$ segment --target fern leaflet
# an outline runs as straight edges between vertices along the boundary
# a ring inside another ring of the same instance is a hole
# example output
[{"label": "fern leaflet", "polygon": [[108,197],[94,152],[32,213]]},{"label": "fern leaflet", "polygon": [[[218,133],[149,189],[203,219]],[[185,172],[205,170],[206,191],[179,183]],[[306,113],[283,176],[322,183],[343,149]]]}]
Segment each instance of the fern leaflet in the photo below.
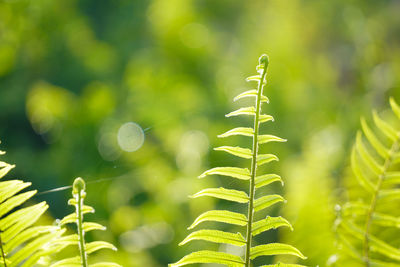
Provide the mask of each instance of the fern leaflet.
[{"label": "fern leaflet", "polygon": [[[36,194],[36,190],[28,191],[23,193],[19,193],[32,184],[18,180],[9,180],[0,182],[0,258],[0,266],[10,267],[19,266],[25,267],[34,265],[41,257],[47,253],[46,247],[53,239],[62,235],[63,231],[60,231],[59,227],[53,226],[33,226],[47,209],[48,207],[45,201],[32,206],[21,208],[19,207]],[[15,165],[11,165],[5,162],[0,161],[0,179],[4,177],[7,173],[15,167]],[[6,152],[0,151],[0,156]]]},{"label": "fern leaflet", "polygon": [[[241,108],[226,115],[226,117],[241,116],[253,116],[254,127],[238,127],[230,130],[217,137],[222,138],[238,135],[252,138],[252,149],[235,146],[224,146],[215,148],[216,151],[223,151],[240,158],[251,160],[250,169],[234,167],[217,167],[206,171],[198,177],[203,178],[210,175],[219,175],[226,176],[249,182],[249,191],[245,192],[237,190],[224,188],[207,188],[191,196],[198,197],[208,196],[240,203],[246,204],[248,209],[247,217],[243,214],[226,210],[215,210],[207,211],[200,215],[188,229],[193,229],[203,222],[211,221],[235,225],[243,227],[244,236],[240,233],[233,233],[210,229],[200,230],[190,233],[179,245],[183,245],[194,240],[200,240],[218,243],[225,243],[246,248],[244,258],[227,253],[205,250],[194,252],[184,257],[176,263],[169,265],[175,267],[198,263],[217,263],[229,266],[250,267],[251,261],[257,257],[283,254],[296,256],[305,259],[306,257],[298,250],[290,245],[278,243],[271,243],[255,246],[252,241],[253,237],[263,232],[281,227],[293,228],[289,222],[281,217],[272,217],[268,216],[264,219],[257,221],[253,220],[255,214],[279,202],[285,202],[283,197],[277,194],[267,195],[255,199],[255,191],[274,182],[283,182],[280,176],[275,174],[257,174],[257,167],[278,160],[278,157],[272,154],[258,154],[259,145],[271,142],[285,142],[285,139],[271,135],[263,135],[259,133],[260,124],[275,120],[272,116],[261,113],[261,103],[269,103],[269,99],[263,95],[263,89],[266,83],[266,77],[269,60],[266,55],[261,55],[257,69],[258,75],[249,77],[246,81],[257,81],[257,89],[250,90],[240,94],[233,101],[245,98],[255,98],[254,106]],[[264,266],[301,266],[301,265],[277,263],[278,264]]]},{"label": "fern leaflet", "polygon": [[[390,123],[384,120],[374,110],[373,120],[378,131],[375,133],[369,126],[364,118],[361,119],[361,127],[364,134],[357,132],[356,141],[351,154],[351,166],[356,179],[364,191],[362,199],[345,203],[341,209],[336,225],[337,233],[342,249],[343,254],[341,261],[346,262],[352,261],[361,266],[400,266],[400,249],[396,248],[389,238],[400,226],[399,213],[389,206],[400,198],[400,192],[398,188],[400,181],[400,173],[397,165],[400,161],[400,130]],[[391,97],[390,104],[395,117],[400,120],[400,107]],[[386,230],[386,236],[381,235]]]},{"label": "fern leaflet", "polygon": [[59,223],[62,228],[67,224],[76,224],[77,229],[77,233],[62,237],[52,242],[52,252],[58,252],[70,245],[76,245],[79,249],[79,256],[67,258],[54,263],[49,267],[65,267],[69,266],[86,267],[99,267],[103,266],[114,267],[122,267],[118,264],[109,262],[104,262],[89,264],[88,259],[88,255],[101,249],[109,249],[116,250],[115,246],[107,242],[101,241],[95,241],[88,243],[85,242],[85,233],[94,230],[105,230],[106,228],[98,223],[90,222],[84,222],[84,215],[90,213],[94,213],[94,209],[90,206],[84,205],[84,200],[86,196],[85,187],[85,181],[81,178],[77,178],[74,180],[72,194],[73,198],[69,199],[68,204],[75,207],[75,212],[64,217]]}]

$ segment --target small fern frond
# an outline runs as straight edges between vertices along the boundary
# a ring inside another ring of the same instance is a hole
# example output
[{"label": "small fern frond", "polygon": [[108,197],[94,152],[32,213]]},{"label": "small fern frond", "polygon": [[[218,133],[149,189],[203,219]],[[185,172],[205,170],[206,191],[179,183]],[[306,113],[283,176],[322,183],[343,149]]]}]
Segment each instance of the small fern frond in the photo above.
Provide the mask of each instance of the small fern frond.
[{"label": "small fern frond", "polygon": [[[34,195],[36,194],[36,190],[29,191],[22,193],[20,192],[28,187],[32,184],[18,180],[0,181],[0,266],[10,267],[17,266],[33,266],[41,257],[47,253],[46,246],[54,239],[62,235],[59,227],[53,226],[34,226],[41,216],[48,208],[47,202],[42,202],[35,205],[22,208],[20,207]],[[0,161],[0,180],[16,166]],[[6,154],[4,151],[0,151],[0,155]]]},{"label": "small fern frond", "polygon": [[[400,229],[400,213],[388,207],[388,203],[394,203],[400,199],[400,191],[398,187],[400,183],[400,174],[398,165],[400,146],[400,129],[399,125],[400,115],[400,107],[391,97],[390,104],[393,112],[398,121],[394,123],[382,119],[377,112],[373,111],[373,121],[377,132],[373,131],[364,118],[361,118],[361,124],[362,132],[357,132],[356,141],[351,154],[351,164],[352,170],[358,182],[364,191],[363,199],[346,203],[341,207],[339,217],[336,225],[339,242],[342,246],[343,257],[342,261],[346,262],[347,257],[353,261],[358,261],[360,265],[368,266],[400,266],[400,251],[389,237],[394,234],[395,229]],[[385,231],[392,234],[381,235]]]},{"label": "small fern frond", "polygon": [[65,267],[70,266],[93,267],[100,267],[104,266],[113,267],[119,267],[118,263],[104,262],[89,264],[88,255],[102,249],[109,249],[116,250],[115,246],[107,242],[101,241],[94,241],[87,244],[85,240],[85,234],[90,231],[97,230],[104,230],[107,228],[102,225],[94,222],[84,222],[84,215],[90,213],[94,213],[94,209],[90,206],[84,205],[84,200],[86,196],[85,183],[82,178],[77,178],[74,180],[72,194],[73,198],[69,199],[68,204],[75,207],[75,212],[66,216],[61,220],[59,222],[59,226],[64,227],[68,224],[75,224],[77,229],[77,233],[61,237],[53,242],[52,247],[53,252],[58,252],[68,246],[77,246],[79,249],[79,256],[63,259],[52,264],[51,267]]},{"label": "small fern frond", "polygon": [[[292,255],[305,259],[304,255],[297,249],[287,244],[275,243],[262,244],[255,246],[252,238],[264,232],[282,227],[293,228],[287,220],[279,216],[255,220],[254,215],[261,217],[261,212],[277,203],[286,201],[283,197],[277,194],[266,195],[255,198],[255,191],[277,181],[283,185],[282,178],[276,174],[259,174],[256,169],[261,166],[279,160],[277,156],[272,154],[258,154],[259,145],[274,142],[287,142],[282,138],[267,134],[259,134],[259,128],[262,123],[275,121],[273,116],[261,113],[261,103],[269,103],[269,99],[263,95],[263,89],[266,84],[266,74],[269,61],[267,56],[263,54],[260,58],[257,68],[259,75],[249,77],[246,81],[254,81],[258,83],[257,89],[253,89],[240,94],[234,98],[234,102],[244,98],[253,98],[255,102],[254,106],[240,108],[227,114],[226,117],[247,116],[253,118],[254,127],[237,127],[219,135],[218,138],[227,138],[233,136],[242,136],[252,138],[252,148],[247,148],[236,146],[221,146],[214,149],[216,151],[221,151],[242,159],[250,160],[249,168],[229,167],[216,167],[204,172],[199,178],[215,175],[225,176],[248,182],[249,190],[248,192],[220,187],[216,188],[207,188],[191,196],[193,198],[208,196],[247,205],[248,215],[232,211],[224,210],[215,210],[207,211],[198,216],[188,229],[194,229],[204,222],[210,221],[238,226],[242,228],[243,233],[234,233],[211,229],[203,229],[195,231],[188,235],[179,245],[184,245],[190,242],[199,240],[208,242],[229,244],[235,246],[244,247],[245,253],[244,258],[227,253],[204,250],[191,253],[170,266],[175,267],[199,263],[215,263],[233,267],[250,267],[251,261],[256,258],[261,256],[282,255]],[[302,265],[278,263],[264,266],[281,266],[293,267]]]}]

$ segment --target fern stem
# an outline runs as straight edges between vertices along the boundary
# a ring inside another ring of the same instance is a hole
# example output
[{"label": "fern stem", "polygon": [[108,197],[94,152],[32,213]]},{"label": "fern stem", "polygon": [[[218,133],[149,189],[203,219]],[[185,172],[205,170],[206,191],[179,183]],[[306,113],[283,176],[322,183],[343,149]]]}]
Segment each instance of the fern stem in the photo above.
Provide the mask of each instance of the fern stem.
[{"label": "fern stem", "polygon": [[385,161],[381,174],[379,175],[377,184],[372,197],[370,207],[368,211],[367,216],[365,227],[364,242],[364,260],[367,267],[370,267],[369,243],[369,234],[372,222],[372,218],[376,208],[378,194],[381,188],[385,175],[386,172],[390,166],[392,162],[392,156],[398,151],[399,147],[400,133],[399,133],[396,140],[392,145],[390,149],[389,154]]},{"label": "fern stem", "polygon": [[2,238],[1,240],[1,235],[2,231],[0,229],[0,241],[1,255],[3,259],[3,261],[4,267],[7,267],[6,259],[4,250],[3,245]]},{"label": "fern stem", "polygon": [[[79,247],[82,267],[86,267],[88,266],[87,259],[87,255],[85,247],[84,233],[83,226],[83,216],[82,212],[83,202],[84,197],[83,194],[85,194],[83,189],[79,188],[77,189],[80,189],[76,191],[78,191],[75,195],[76,202],[77,202],[76,206],[77,220],[77,226],[79,242]],[[75,182],[74,185],[75,187]]]},{"label": "fern stem", "polygon": [[252,227],[254,211],[255,182],[256,173],[257,169],[258,141],[259,123],[260,125],[259,119],[261,108],[261,99],[263,88],[263,84],[267,71],[268,63],[268,59],[265,55],[260,57],[260,64],[263,64],[264,66],[260,79],[258,86],[257,96],[255,102],[256,109],[255,110],[254,126],[254,130],[252,150],[251,173],[250,183],[249,188],[249,195],[248,216],[246,242],[245,263],[245,267],[250,267],[250,252],[252,241]]}]

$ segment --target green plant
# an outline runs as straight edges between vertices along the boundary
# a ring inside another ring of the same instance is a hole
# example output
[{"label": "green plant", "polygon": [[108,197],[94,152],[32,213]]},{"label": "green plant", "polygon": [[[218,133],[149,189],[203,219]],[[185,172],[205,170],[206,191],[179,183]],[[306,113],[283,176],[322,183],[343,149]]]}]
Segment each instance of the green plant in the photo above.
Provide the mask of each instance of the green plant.
[{"label": "green plant", "polygon": [[101,241],[95,241],[88,243],[85,242],[85,233],[94,230],[105,230],[105,227],[97,223],[91,222],[84,222],[84,215],[88,213],[94,213],[94,209],[90,206],[84,205],[84,200],[86,195],[85,188],[85,181],[81,178],[76,178],[73,184],[72,197],[67,203],[75,207],[75,212],[63,218],[59,223],[62,228],[67,224],[76,224],[77,229],[77,233],[62,237],[53,241],[52,245],[55,251],[59,251],[64,248],[71,245],[77,245],[79,249],[79,256],[64,259],[52,264],[51,267],[62,267],[60,266],[68,267],[76,266],[89,267],[120,267],[119,264],[108,262],[103,262],[91,264],[88,263],[88,255],[101,249],[111,249],[116,250],[116,247],[107,242]]},{"label": "green plant", "polygon": [[[19,266],[27,267],[32,266],[43,256],[47,254],[46,247],[53,239],[61,236],[63,232],[56,226],[33,226],[48,208],[47,202],[41,202],[35,205],[24,207],[19,207],[36,194],[36,190],[19,193],[32,184],[18,180],[0,181],[0,266],[8,267]],[[0,161],[0,179],[4,177],[16,165],[11,165],[5,162]],[[0,151],[0,156],[6,152]]]},{"label": "green plant", "polygon": [[[257,81],[257,89],[247,91],[238,95],[234,101],[244,98],[255,98],[255,106],[241,108],[226,115],[228,117],[243,115],[249,115],[254,117],[254,128],[238,127],[218,136],[222,138],[237,135],[252,137],[252,149],[229,146],[214,148],[218,151],[224,151],[238,157],[251,160],[250,169],[234,167],[218,167],[205,171],[199,178],[211,175],[219,175],[226,176],[249,182],[249,194],[238,190],[222,188],[207,188],[193,195],[194,198],[208,196],[240,203],[247,204],[248,212],[247,217],[241,213],[225,210],[213,210],[205,212],[199,216],[189,228],[191,229],[206,221],[213,221],[246,227],[245,237],[240,233],[233,233],[216,230],[199,230],[191,233],[179,244],[182,245],[194,240],[203,240],[218,243],[225,243],[237,246],[244,246],[245,250],[244,259],[238,256],[223,252],[218,252],[207,250],[203,250],[191,253],[170,266],[175,267],[196,263],[217,263],[229,266],[243,266],[250,267],[252,260],[260,256],[285,254],[294,255],[305,259],[302,253],[292,246],[280,243],[271,243],[255,246],[252,241],[253,237],[265,231],[283,226],[292,228],[289,222],[281,217],[269,217],[257,221],[253,220],[255,214],[277,203],[285,201],[283,197],[277,194],[263,196],[255,199],[255,191],[274,182],[282,182],[281,177],[275,174],[257,174],[257,167],[278,160],[278,157],[272,154],[258,154],[259,145],[271,142],[283,142],[287,140],[271,135],[263,135],[259,133],[260,124],[274,120],[272,116],[261,113],[261,104],[269,101],[267,97],[263,95],[263,89],[266,83],[266,77],[269,61],[268,56],[262,55],[259,59],[259,64],[256,69],[259,75],[249,77],[246,81]],[[287,265],[279,263],[271,266],[301,266],[299,265]]]},{"label": "green plant", "polygon": [[[374,110],[373,117],[378,132],[373,131],[362,117],[361,125],[368,144],[366,146],[362,133],[358,131],[351,157],[351,167],[356,178],[363,191],[358,193],[355,199],[344,204],[340,211],[336,227],[342,255],[339,257],[340,267],[344,264],[355,266],[400,266],[400,253],[398,235],[398,230],[400,226],[399,207],[395,205],[400,196],[400,191],[398,187],[400,182],[400,173],[398,163],[400,163],[400,133],[398,121],[382,120]],[[400,108],[394,99],[390,99],[391,108],[396,117],[400,120]]]}]

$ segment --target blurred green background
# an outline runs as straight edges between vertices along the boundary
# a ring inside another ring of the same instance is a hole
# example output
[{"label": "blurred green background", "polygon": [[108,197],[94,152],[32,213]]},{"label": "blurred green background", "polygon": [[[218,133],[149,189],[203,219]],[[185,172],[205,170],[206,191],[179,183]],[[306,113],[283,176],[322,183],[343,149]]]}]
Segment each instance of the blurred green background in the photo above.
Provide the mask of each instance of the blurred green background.
[{"label": "blurred green background", "polygon": [[[348,155],[362,114],[369,118],[371,108],[386,110],[389,95],[400,101],[400,2],[395,0],[372,1],[368,0],[305,1],[265,0],[238,1],[230,0],[80,0],[2,0],[0,5],[0,135],[2,150],[8,150],[4,160],[17,165],[11,176],[29,181],[40,192],[71,184],[75,177],[81,176],[89,183],[87,203],[96,208],[96,215],[87,216],[107,225],[109,231],[95,234],[117,245],[120,251],[100,254],[125,266],[163,266],[204,245],[198,242],[178,248],[177,244],[188,234],[186,227],[202,212],[215,206],[224,207],[225,203],[206,198],[190,200],[186,197],[209,185],[241,186],[217,178],[195,179],[199,174],[209,167],[234,165],[245,166],[245,162],[211,149],[218,145],[249,144],[242,138],[219,140],[215,136],[235,126],[251,125],[250,121],[240,118],[226,119],[223,115],[243,104],[231,101],[236,94],[252,87],[243,80],[254,73],[258,57],[263,53],[270,55],[269,83],[264,91],[272,102],[263,109],[277,120],[263,128],[262,132],[276,134],[288,139],[288,143],[265,147],[265,151],[276,152],[282,161],[267,166],[283,176],[286,186],[282,189],[276,185],[272,190],[283,193],[289,202],[270,213],[282,212],[293,224],[296,231],[283,230],[262,235],[260,239],[271,241],[281,240],[296,246],[309,258],[301,264],[325,266],[330,255],[334,253],[334,236],[331,230],[335,214],[333,209],[343,191],[342,180],[348,164]],[[72,212],[66,203],[70,190],[36,195],[36,201],[49,201],[51,217],[60,218]],[[240,253],[231,247],[222,246],[216,249]]]}]

